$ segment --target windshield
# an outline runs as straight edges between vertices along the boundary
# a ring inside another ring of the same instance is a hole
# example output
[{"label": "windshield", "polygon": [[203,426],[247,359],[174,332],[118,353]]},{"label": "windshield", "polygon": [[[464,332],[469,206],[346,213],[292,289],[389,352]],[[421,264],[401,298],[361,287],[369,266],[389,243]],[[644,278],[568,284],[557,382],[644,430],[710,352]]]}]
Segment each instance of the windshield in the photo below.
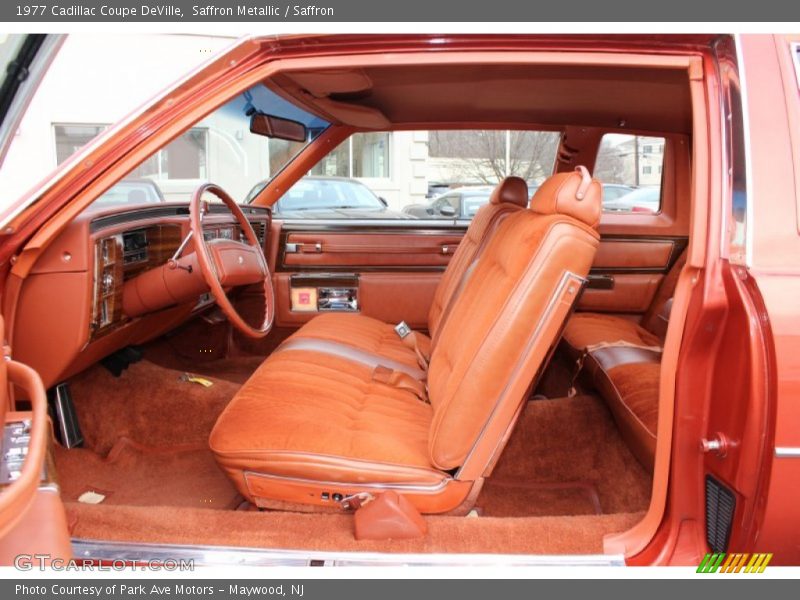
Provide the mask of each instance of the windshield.
[{"label": "windshield", "polygon": [[279,201],[278,212],[335,209],[373,209],[382,210],[384,206],[376,195],[364,185],[358,182],[341,179],[332,179],[309,177],[304,177],[288,190]]},{"label": "windshield", "polygon": [[[166,201],[187,201],[195,189],[203,182],[210,181],[221,186],[237,201],[243,203],[251,201],[255,195],[252,191],[261,189],[330,124],[325,121],[301,109],[259,84],[220,107],[141,163],[124,178],[95,201],[89,209],[94,210],[129,204],[144,204]],[[305,125],[309,133],[306,142],[292,142],[264,137],[250,132],[250,115],[255,111],[297,121]],[[66,135],[70,133],[66,127],[58,130]],[[75,130],[75,135],[85,135],[85,132]]]}]

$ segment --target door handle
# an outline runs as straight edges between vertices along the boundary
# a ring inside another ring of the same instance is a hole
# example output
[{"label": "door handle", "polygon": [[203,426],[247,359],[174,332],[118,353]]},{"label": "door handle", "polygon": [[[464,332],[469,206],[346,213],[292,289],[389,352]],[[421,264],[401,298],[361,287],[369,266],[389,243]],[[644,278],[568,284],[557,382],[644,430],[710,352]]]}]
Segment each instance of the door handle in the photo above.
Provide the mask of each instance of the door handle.
[{"label": "door handle", "polygon": [[286,243],[285,248],[285,253],[289,254],[300,253],[322,253],[322,242],[313,242],[311,243]]},{"label": "door handle", "polygon": [[615,281],[613,275],[599,274],[590,274],[587,278],[587,288],[589,289],[612,290],[615,286]]}]

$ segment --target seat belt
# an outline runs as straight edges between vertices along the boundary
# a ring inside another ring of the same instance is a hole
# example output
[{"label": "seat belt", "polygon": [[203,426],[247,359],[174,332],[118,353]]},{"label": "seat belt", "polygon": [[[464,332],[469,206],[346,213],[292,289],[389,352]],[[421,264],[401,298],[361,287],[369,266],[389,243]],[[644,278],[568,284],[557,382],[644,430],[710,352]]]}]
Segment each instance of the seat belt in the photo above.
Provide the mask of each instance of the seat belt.
[{"label": "seat belt", "polygon": [[421,335],[411,329],[404,320],[393,327],[399,338],[403,341],[404,345],[410,348],[415,352],[420,369],[427,371],[430,360],[429,347],[427,352],[421,348],[420,339]]},{"label": "seat belt", "polygon": [[[458,298],[469,279],[478,260],[491,238],[491,234],[512,211],[506,208],[498,210],[491,218],[487,225],[486,230],[482,238],[475,248],[469,260],[469,266],[465,270],[447,304],[442,311],[437,332],[441,330]],[[435,338],[431,339],[426,349],[422,349],[419,339],[420,335],[409,327],[405,321],[401,321],[394,328],[397,334],[407,347],[411,348],[416,354],[419,366],[426,371],[430,361],[430,356],[437,340]]]},{"label": "seat belt", "polygon": [[423,402],[429,403],[427,388],[424,382],[420,381],[401,371],[396,371],[384,366],[379,365],[372,371],[372,381],[410,392]]},{"label": "seat belt", "polygon": [[567,393],[569,397],[573,397],[577,394],[576,383],[584,365],[587,356],[591,353],[604,348],[619,347],[627,347],[660,353],[664,352],[662,346],[649,346],[632,343],[623,340],[619,340],[615,342],[601,342],[587,346],[579,356],[576,362],[573,374],[570,380],[570,385]]}]

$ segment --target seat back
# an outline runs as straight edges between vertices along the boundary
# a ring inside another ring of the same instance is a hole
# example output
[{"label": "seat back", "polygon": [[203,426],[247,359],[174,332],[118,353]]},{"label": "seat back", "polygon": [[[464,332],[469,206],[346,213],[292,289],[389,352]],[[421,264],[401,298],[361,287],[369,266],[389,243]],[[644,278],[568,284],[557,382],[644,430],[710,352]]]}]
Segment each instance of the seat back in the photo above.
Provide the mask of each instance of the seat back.
[{"label": "seat back", "polygon": [[432,338],[436,338],[440,326],[447,318],[455,297],[459,294],[471,266],[482,251],[501,221],[508,215],[526,208],[528,204],[528,186],[522,178],[512,176],[504,179],[493,191],[489,202],[477,211],[440,281],[435,293],[428,317],[428,329]]},{"label": "seat back", "polygon": [[528,210],[516,211],[501,222],[478,259],[462,291],[456,298],[432,354],[428,375],[429,395],[434,412],[429,439],[429,453],[432,464],[445,471],[461,466],[465,478],[480,477],[508,434],[528,389],[551,348],[555,343],[593,261],[599,238],[596,229],[601,213],[602,186],[581,167],[581,171],[557,174],[546,181],[537,191]]}]

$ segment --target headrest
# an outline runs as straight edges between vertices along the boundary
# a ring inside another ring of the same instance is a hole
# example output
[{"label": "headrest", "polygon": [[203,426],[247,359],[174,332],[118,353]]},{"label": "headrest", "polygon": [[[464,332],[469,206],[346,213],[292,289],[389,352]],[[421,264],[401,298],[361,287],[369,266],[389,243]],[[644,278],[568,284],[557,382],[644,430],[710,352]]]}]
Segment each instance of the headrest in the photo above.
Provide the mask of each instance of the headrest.
[{"label": "headrest", "polygon": [[592,179],[587,169],[583,166],[578,166],[575,171],[559,173],[550,177],[538,188],[531,201],[531,209],[535,212],[541,214],[561,214],[570,216],[594,228],[598,226],[602,208],[602,187],[599,181]]},{"label": "headrest", "polygon": [[528,187],[526,182],[521,178],[515,176],[511,176],[505,178],[496,186],[491,195],[490,200],[491,204],[510,203],[515,204],[525,208],[528,204]]}]

